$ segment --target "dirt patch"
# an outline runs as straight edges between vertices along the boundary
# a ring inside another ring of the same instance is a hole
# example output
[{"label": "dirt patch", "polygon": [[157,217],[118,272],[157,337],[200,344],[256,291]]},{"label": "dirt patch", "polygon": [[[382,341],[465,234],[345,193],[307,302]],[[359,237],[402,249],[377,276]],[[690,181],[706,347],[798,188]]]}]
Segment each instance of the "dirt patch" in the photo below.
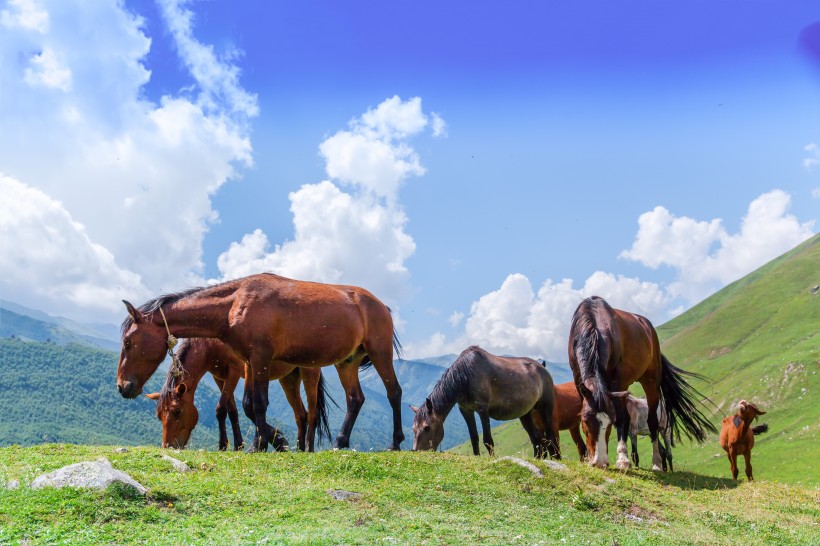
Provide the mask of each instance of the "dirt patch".
[{"label": "dirt patch", "polygon": [[709,354],[709,358],[715,358],[729,353],[733,350],[732,347],[724,346],[725,347],[713,348]]}]

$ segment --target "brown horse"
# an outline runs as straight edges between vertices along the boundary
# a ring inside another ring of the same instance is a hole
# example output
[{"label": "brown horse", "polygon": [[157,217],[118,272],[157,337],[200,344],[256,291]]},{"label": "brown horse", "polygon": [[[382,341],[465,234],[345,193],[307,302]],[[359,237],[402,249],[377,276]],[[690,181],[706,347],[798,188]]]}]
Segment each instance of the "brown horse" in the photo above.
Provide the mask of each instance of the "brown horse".
[{"label": "brown horse", "polygon": [[701,396],[683,377],[703,379],[700,375],[678,369],[661,354],[657,333],[649,320],[642,316],[611,308],[603,298],[595,296],[583,300],[573,315],[568,346],[568,355],[576,386],[583,399],[581,417],[591,465],[603,468],[608,466],[608,434],[611,426],[615,423],[618,440],[618,468],[629,469],[630,463],[627,453],[626,440],[629,429],[629,417],[625,407],[624,396],[632,382],[640,382],[646,395],[649,411],[647,420],[653,449],[653,470],[662,470],[662,461],[658,444],[658,405],[663,402],[673,431],[679,436],[681,427],[688,437],[704,442],[705,430],[716,432],[715,428],[695,406],[695,397]]},{"label": "brown horse", "polygon": [[568,430],[573,441],[576,445],[581,461],[586,457],[586,447],[580,432],[580,414],[582,406],[582,400],[574,383],[572,381],[560,384],[554,386],[554,406],[553,417],[555,434],[557,439],[560,430]]},{"label": "brown horse", "polygon": [[410,406],[415,413],[413,428],[414,432],[414,450],[436,450],[444,437],[443,423],[453,406],[457,404],[468,426],[474,454],[479,456],[478,435],[474,412],[478,412],[483,427],[483,442],[491,456],[494,452],[494,444],[491,434],[490,419],[505,420],[519,418],[533,445],[535,458],[546,458],[547,452],[556,459],[560,459],[559,445],[553,426],[554,392],[552,378],[543,365],[529,358],[499,357],[475,346],[471,346],[463,352],[445,372],[421,407]]},{"label": "brown horse", "polygon": [[[148,398],[158,400],[157,415],[163,425],[163,447],[184,448],[198,420],[198,412],[194,403],[195,390],[205,373],[211,373],[222,394],[215,410],[219,427],[219,450],[226,450],[228,445],[226,426],[226,415],[231,420],[234,450],[241,449],[243,442],[234,395],[237,384],[245,372],[245,364],[220,341],[210,338],[194,338],[185,340],[181,343],[177,352],[181,367],[182,375],[168,374],[161,393],[147,394]],[[318,428],[320,438],[329,437],[324,382],[320,368],[302,368],[281,364],[275,364],[270,367],[271,380],[279,380],[286,397],[294,412],[298,433],[298,450],[314,451],[315,434]],[[300,396],[300,384],[304,381],[308,405],[307,412]],[[253,420],[253,410],[243,403],[246,415]]]},{"label": "brown horse", "polygon": [[757,420],[759,415],[763,415],[767,412],[758,409],[754,404],[741,399],[737,414],[723,418],[719,441],[721,446],[727,453],[729,459],[733,480],[737,481],[738,474],[737,455],[743,455],[745,460],[745,472],[748,480],[753,481],[751,459],[751,452],[755,442],[754,436],[768,431],[768,425],[764,424],[759,426],[751,427],[752,420]]},{"label": "brown horse", "polygon": [[258,274],[218,284],[157,297],[138,308],[124,301],[129,315],[122,324],[122,346],[117,377],[119,393],[130,399],[140,394],[145,382],[156,369],[175,340],[172,336],[190,338],[206,337],[219,339],[250,366],[253,414],[258,436],[257,450],[265,450],[272,439],[271,430],[266,421],[270,368],[275,362],[304,367],[321,367],[335,364],[346,394],[347,412],[335,444],[337,448],[347,448],[353,425],[364,400],[358,377],[358,366],[368,358],[383,381],[393,413],[393,436],[391,448],[398,450],[404,438],[400,416],[401,391],[393,366],[393,351],[400,351],[389,308],[366,290],[355,286],[334,285],[294,280],[271,274]]}]

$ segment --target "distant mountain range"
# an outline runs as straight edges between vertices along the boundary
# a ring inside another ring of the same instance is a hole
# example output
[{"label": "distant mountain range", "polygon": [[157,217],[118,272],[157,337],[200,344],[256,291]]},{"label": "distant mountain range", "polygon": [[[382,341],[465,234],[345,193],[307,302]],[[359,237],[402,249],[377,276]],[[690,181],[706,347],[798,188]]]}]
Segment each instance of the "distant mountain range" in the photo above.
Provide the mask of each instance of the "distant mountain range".
[{"label": "distant mountain range", "polygon": [[[31,389],[40,393],[36,398],[64,408],[62,413],[55,416],[48,434],[33,433],[39,426],[32,420],[24,429],[32,433],[2,433],[14,429],[8,414],[0,413],[0,445],[11,443],[31,444],[48,440],[81,443],[103,439],[113,442],[118,437],[121,443],[159,444],[161,429],[153,411],[154,404],[142,398],[136,401],[123,400],[116,391],[115,378],[120,342],[119,326],[109,324],[83,324],[61,317],[56,317],[7,301],[0,301],[0,341],[4,338],[19,342],[5,347],[0,362],[0,372],[3,378],[0,400],[15,399],[17,405],[34,405]],[[357,419],[351,439],[351,448],[359,450],[382,450],[390,444],[392,431],[392,412],[382,382],[375,370],[371,369],[360,373],[366,401]],[[420,405],[432,390],[446,368],[456,359],[456,354],[417,360],[395,360],[394,367],[403,390],[402,421],[407,439],[402,448],[412,448],[412,413],[408,404]],[[215,406],[219,395],[214,382],[207,375],[196,395],[201,422],[191,437],[194,447],[213,448],[216,444]],[[78,397],[78,391],[54,386],[52,377],[81,378],[81,394],[93,392],[105,400],[103,407],[110,405],[113,411],[124,412],[121,421],[100,423],[92,416],[80,418],[88,411],[100,412],[101,405]],[[295,428],[292,411],[279,387],[272,384],[269,416],[295,444]],[[330,406],[329,419],[333,435],[340,429],[345,412],[345,395],[333,366],[324,368],[329,394],[340,407]],[[445,425],[447,433],[442,448],[446,449],[467,439],[468,433],[460,413],[456,411],[447,418]],[[34,385],[16,380],[31,361],[40,362],[36,366],[53,371]],[[567,365],[547,363],[555,382],[560,383],[571,377]],[[146,387],[145,393],[159,389],[166,369],[164,363]],[[247,439],[253,431],[252,423],[241,415],[241,422]],[[241,381],[236,393],[237,403],[241,403],[242,387]],[[36,415],[36,409],[21,409],[25,415]],[[93,361],[95,366],[84,368],[79,362]],[[94,435],[84,434],[84,428],[91,428],[93,423]],[[71,417],[72,422],[64,422],[60,415]],[[326,449],[330,444],[324,443],[319,446]]]}]

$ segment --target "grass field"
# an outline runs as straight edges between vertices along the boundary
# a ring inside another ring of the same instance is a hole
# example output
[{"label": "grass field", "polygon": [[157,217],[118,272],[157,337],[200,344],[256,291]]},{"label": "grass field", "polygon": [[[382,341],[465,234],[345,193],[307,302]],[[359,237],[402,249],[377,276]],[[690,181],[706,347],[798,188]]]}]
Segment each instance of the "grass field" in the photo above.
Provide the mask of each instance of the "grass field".
[{"label": "grass field", "polygon": [[[0,489],[0,544],[126,544],[622,544],[817,544],[820,540],[820,500],[816,491],[768,481],[735,484],[731,481],[688,472],[661,474],[640,470],[627,472],[600,471],[570,460],[565,471],[552,470],[532,459],[544,472],[543,479],[509,461],[444,453],[381,452],[377,453],[338,452],[269,454],[226,453],[197,451],[169,452],[195,470],[179,474],[160,456],[167,451],[156,448],[132,448],[126,453],[115,453],[112,447],[52,445],[0,448],[0,484],[19,479],[20,489]],[[29,489],[26,485],[41,473],[102,455],[150,489],[146,498],[115,487],[103,492],[73,489]],[[336,488],[361,494],[352,500],[335,500],[327,492]]]}]

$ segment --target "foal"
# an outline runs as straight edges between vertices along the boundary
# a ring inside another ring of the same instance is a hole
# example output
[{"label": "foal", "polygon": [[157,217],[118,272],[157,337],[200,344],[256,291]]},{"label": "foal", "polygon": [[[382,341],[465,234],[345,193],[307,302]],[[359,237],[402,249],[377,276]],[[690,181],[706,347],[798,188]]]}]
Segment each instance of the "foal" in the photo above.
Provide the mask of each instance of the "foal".
[{"label": "foal", "polygon": [[758,409],[754,404],[741,400],[739,404],[739,409],[736,414],[723,419],[719,440],[721,446],[727,453],[730,463],[733,480],[737,481],[738,474],[737,455],[743,455],[745,460],[745,472],[749,481],[753,480],[751,462],[750,464],[751,451],[755,443],[754,436],[768,431],[768,425],[764,424],[754,427],[750,426],[752,421],[757,419],[758,415],[763,415],[767,412]]},{"label": "foal", "polygon": [[[631,443],[631,456],[635,466],[639,466],[639,457],[637,447],[637,435],[649,435],[648,418],[648,404],[645,398],[639,398],[627,392],[612,393],[612,395],[625,399],[627,412],[630,419],[630,426],[629,435]],[[671,449],[674,445],[672,437],[672,429],[668,422],[668,418],[663,406],[659,404],[657,412],[658,424],[658,445],[662,461],[663,472],[673,471]]]}]

